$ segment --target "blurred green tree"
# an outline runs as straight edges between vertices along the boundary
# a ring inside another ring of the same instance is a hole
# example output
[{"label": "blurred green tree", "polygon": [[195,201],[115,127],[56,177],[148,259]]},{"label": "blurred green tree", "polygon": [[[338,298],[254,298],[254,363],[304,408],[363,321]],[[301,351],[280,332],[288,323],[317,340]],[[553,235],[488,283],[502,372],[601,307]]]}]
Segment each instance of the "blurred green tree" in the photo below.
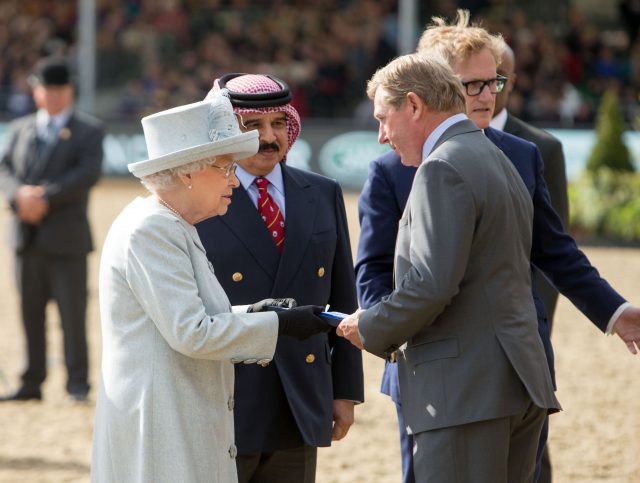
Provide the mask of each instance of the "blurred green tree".
[{"label": "blurred green tree", "polygon": [[608,89],[603,96],[598,111],[596,129],[597,138],[587,163],[586,168],[589,173],[594,174],[603,168],[607,168],[614,171],[631,172],[635,171],[629,151],[623,140],[623,135],[625,128],[625,123],[621,112],[617,94],[614,90]]}]

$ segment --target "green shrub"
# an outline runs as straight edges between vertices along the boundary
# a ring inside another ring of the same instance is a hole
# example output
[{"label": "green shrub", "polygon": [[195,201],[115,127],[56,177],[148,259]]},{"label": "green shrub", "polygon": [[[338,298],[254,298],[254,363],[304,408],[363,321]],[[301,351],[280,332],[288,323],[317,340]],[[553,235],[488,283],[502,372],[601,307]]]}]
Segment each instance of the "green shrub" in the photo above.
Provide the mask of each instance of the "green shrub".
[{"label": "green shrub", "polygon": [[634,199],[621,206],[614,207],[606,218],[603,233],[609,238],[620,239],[626,241],[640,241],[640,199]]},{"label": "green shrub", "polygon": [[598,111],[596,130],[597,138],[585,168],[591,173],[595,173],[604,168],[626,172],[633,172],[634,168],[629,151],[623,140],[623,135],[625,128],[624,118],[621,113],[617,94],[612,90],[608,90],[603,96]]},{"label": "green shrub", "polygon": [[605,168],[601,168],[598,172],[594,173],[585,172],[578,181],[570,185],[569,191],[571,214],[571,228],[576,234],[629,242],[640,242],[640,174],[634,173],[626,173]]}]

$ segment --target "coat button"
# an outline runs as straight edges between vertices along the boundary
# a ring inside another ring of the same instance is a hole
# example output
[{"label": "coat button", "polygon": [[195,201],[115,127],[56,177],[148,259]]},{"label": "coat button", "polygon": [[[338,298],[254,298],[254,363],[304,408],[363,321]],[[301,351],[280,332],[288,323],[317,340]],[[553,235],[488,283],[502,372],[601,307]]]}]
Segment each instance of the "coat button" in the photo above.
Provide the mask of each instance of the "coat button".
[{"label": "coat button", "polygon": [[258,361],[257,364],[263,367],[267,367],[271,361],[268,359],[262,359]]},{"label": "coat button", "polygon": [[317,274],[319,278],[322,278],[325,274],[325,269],[324,267],[320,267],[318,270]]},{"label": "coat button", "polygon": [[305,359],[306,363],[313,363],[315,360],[315,355],[313,354],[308,354]]},{"label": "coat button", "polygon": [[236,444],[232,444],[229,449],[229,452],[230,458],[235,459],[237,455],[237,449],[235,445]]},{"label": "coat button", "polygon": [[235,282],[239,282],[243,280],[243,274],[239,272],[235,272],[232,276],[232,280]]},{"label": "coat button", "polygon": [[246,359],[243,361],[245,365],[246,364],[255,364],[257,361],[257,359],[253,358],[249,358],[251,359]]},{"label": "coat button", "polygon": [[233,397],[229,397],[228,402],[228,408],[231,412],[233,410],[235,405],[235,401]]},{"label": "coat button", "polygon": [[71,130],[65,127],[61,129],[60,130],[58,134],[58,135],[61,140],[68,140],[70,137],[71,139]]}]

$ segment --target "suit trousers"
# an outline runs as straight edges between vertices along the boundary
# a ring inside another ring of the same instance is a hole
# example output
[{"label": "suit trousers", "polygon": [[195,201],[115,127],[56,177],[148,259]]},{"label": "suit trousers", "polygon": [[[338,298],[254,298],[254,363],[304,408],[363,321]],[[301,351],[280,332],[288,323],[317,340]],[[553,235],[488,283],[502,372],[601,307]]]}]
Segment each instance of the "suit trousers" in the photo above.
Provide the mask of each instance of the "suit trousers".
[{"label": "suit trousers", "polygon": [[46,377],[46,332],[45,319],[47,302],[52,299],[56,302],[63,332],[64,354],[68,377],[66,388],[69,393],[85,394],[89,391],[88,378],[88,362],[85,321],[87,298],[87,262],[85,254],[65,256],[46,254],[31,245],[15,255],[15,266],[17,286],[21,298],[20,305],[28,355],[28,363],[22,378],[24,387],[38,389]]},{"label": "suit trousers", "polygon": [[[404,417],[402,414],[402,402],[393,400],[398,418],[398,429],[400,433],[400,457],[402,460],[402,483],[415,483],[415,478],[413,472],[413,435],[407,433],[407,426],[404,421]],[[551,461],[549,455],[547,440],[549,433],[549,418],[547,415],[544,420],[536,454],[536,467],[533,480],[533,483],[551,483],[552,479]],[[388,388],[386,393],[384,389],[382,394],[388,394]],[[397,383],[397,377],[395,382]]]},{"label": "suit trousers", "polygon": [[296,448],[280,450],[268,453],[261,453],[239,454],[236,459],[239,483],[315,483],[317,456],[317,448],[305,445]]},{"label": "suit trousers", "polygon": [[543,426],[536,456],[536,465],[534,477],[534,483],[551,483],[551,468],[547,442],[548,438],[549,424],[549,418],[546,416]]},{"label": "suit trousers", "polygon": [[537,448],[540,434],[547,411],[530,403],[526,411],[518,415],[422,432],[414,435],[414,464],[415,480],[419,483],[529,483],[533,482]]},{"label": "suit trousers", "polygon": [[[402,406],[400,402],[394,401],[397,414],[400,439],[400,448],[402,468],[402,483],[415,483],[413,460],[413,435],[406,432],[406,426],[402,412]],[[545,418],[538,445],[536,456],[536,462],[533,483],[551,483],[552,479],[552,471],[551,467],[547,441],[548,437],[548,424],[549,420],[547,415]]]},{"label": "suit trousers", "polygon": [[397,414],[400,439],[400,448],[402,468],[402,483],[415,483],[413,463],[413,439],[412,435],[407,433],[406,425],[402,411],[402,406],[400,401],[394,401]]}]

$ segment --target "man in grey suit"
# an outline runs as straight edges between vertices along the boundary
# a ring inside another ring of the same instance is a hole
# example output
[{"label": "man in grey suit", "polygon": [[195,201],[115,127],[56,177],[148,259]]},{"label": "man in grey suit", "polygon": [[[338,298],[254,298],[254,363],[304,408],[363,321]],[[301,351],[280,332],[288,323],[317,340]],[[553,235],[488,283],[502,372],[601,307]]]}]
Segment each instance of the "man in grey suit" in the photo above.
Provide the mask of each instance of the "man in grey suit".
[{"label": "man in grey suit", "polygon": [[[497,73],[507,78],[504,89],[495,95],[495,107],[494,114],[489,127],[509,133],[534,143],[540,151],[544,164],[544,177],[551,199],[551,203],[566,229],[569,225],[569,208],[565,160],[561,142],[552,135],[545,131],[525,122],[508,112],[507,107],[509,96],[513,90],[517,76],[515,69],[515,55],[510,46],[505,41],[501,62],[497,69]],[[536,290],[545,307],[548,319],[549,331],[551,331],[558,298],[558,291],[538,269],[534,271],[534,281]],[[541,463],[541,471],[537,483],[550,483],[552,479],[552,473],[548,445],[545,445]]]},{"label": "man in grey suit", "polygon": [[103,129],[98,120],[73,110],[74,93],[69,68],[64,60],[57,58],[45,58],[38,63],[30,80],[38,112],[15,121],[9,128],[4,154],[0,160],[0,189],[5,195],[13,213],[9,244],[14,251],[17,286],[21,299],[21,312],[28,354],[28,365],[22,376],[22,385],[17,392],[0,400],[41,400],[41,386],[46,376],[45,308],[51,298],[57,303],[64,335],[64,354],[68,377],[66,388],[71,401],[86,401],[89,388],[85,319],[87,292],[87,255],[93,248],[87,213],[89,190],[98,181],[101,171]]},{"label": "man in grey suit", "polygon": [[465,115],[465,100],[460,81],[446,63],[438,59],[415,54],[400,57],[379,71],[369,81],[367,93],[374,102],[374,116],[379,122],[379,142],[390,144],[405,165],[418,167],[406,208],[399,226],[395,257],[395,290],[378,304],[347,317],[337,331],[357,346],[384,358],[396,350],[405,421],[414,438],[414,469],[417,482],[529,482],[533,477],[538,440],[546,413],[559,409],[537,327],[537,319],[531,295],[529,256],[531,247],[533,207],[526,188],[511,162]]}]

